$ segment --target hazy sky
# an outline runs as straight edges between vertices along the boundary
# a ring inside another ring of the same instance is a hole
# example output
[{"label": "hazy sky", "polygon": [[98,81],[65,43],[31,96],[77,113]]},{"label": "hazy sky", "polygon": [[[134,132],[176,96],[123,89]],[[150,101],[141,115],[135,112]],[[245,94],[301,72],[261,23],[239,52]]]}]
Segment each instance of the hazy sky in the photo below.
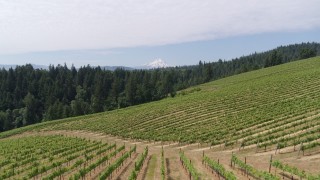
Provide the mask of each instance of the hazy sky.
[{"label": "hazy sky", "polygon": [[311,41],[320,42],[320,13],[319,8],[320,0],[244,0],[240,1],[228,0],[204,0],[198,1],[190,0],[58,0],[0,0],[0,64],[20,64],[31,63],[48,65],[61,63],[74,64],[78,66],[87,64],[98,65],[115,65],[138,66],[159,58],[172,65],[196,64],[199,60],[212,61],[219,59],[228,59],[257,51],[263,51],[281,45]]}]

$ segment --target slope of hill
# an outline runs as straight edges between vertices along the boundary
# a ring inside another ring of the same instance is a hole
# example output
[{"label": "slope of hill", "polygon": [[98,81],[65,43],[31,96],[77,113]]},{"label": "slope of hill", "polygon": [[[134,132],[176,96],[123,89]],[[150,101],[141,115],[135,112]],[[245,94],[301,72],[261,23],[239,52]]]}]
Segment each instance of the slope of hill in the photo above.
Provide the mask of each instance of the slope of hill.
[{"label": "slope of hill", "polygon": [[[146,179],[150,176],[156,179],[185,179],[192,176],[196,179],[211,179],[218,176],[242,179],[249,177],[264,179],[277,179],[289,177],[295,179],[320,179],[319,173],[320,117],[320,96],[318,92],[320,84],[319,78],[320,70],[320,57],[308,59],[246,73],[222,79],[181,91],[173,98],[167,98],[159,101],[108,112],[42,123],[5,132],[0,134],[0,167],[0,178],[49,178],[76,179],[85,178],[94,179],[110,177],[114,179],[118,177],[136,176],[140,179]],[[154,141],[167,141],[165,146]],[[274,158],[271,164],[269,158],[272,153]],[[140,170],[135,166],[142,163]],[[10,138],[4,138],[13,135],[17,135]],[[189,144],[197,142],[202,144]]]},{"label": "slope of hill", "polygon": [[[189,142],[204,142],[214,145],[219,144],[248,146],[253,144],[266,145],[282,144],[286,146],[306,141],[311,141],[319,139],[319,127],[320,98],[317,90],[320,84],[318,77],[320,73],[320,59],[319,57],[291,63],[242,74],[223,79],[182,91],[177,97],[114,111],[81,117],[49,123],[56,125],[44,126],[49,130],[85,130],[105,133],[128,138],[138,139],[172,141]],[[283,138],[278,138],[280,133]]]},{"label": "slope of hill", "polygon": [[[320,123],[318,115],[320,109],[318,88],[320,84],[317,77],[320,73],[320,63],[319,58],[306,60],[265,69],[223,79],[206,84],[181,92],[180,96],[134,107],[86,117],[78,121],[71,122],[67,121],[47,128],[52,129],[83,130],[96,131],[119,136],[138,139],[191,142],[207,142],[213,145],[224,143],[231,145],[238,143],[245,145],[262,143],[275,144],[282,142],[287,145],[293,144],[296,139],[303,141],[319,133],[307,134],[304,130],[319,132]],[[284,139],[287,135],[296,133],[288,139]],[[277,138],[280,133],[283,137]],[[320,138],[314,136],[313,140]]]}]

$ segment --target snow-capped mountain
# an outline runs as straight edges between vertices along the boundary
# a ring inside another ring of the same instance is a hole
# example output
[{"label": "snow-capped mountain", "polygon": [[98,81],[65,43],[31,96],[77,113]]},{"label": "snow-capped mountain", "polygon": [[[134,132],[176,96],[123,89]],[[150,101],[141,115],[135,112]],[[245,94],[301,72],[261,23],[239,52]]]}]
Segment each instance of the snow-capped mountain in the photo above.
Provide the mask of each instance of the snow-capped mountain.
[{"label": "snow-capped mountain", "polygon": [[159,58],[157,59],[156,59],[153,61],[149,63],[144,65],[143,68],[150,69],[163,68],[170,67],[165,61]]}]

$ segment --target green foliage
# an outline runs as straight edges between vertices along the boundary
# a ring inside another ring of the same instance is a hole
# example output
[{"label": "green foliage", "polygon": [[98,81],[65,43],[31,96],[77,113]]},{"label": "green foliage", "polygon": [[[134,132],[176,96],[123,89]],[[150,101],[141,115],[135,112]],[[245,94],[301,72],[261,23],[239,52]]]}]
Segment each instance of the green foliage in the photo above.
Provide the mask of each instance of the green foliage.
[{"label": "green foliage", "polygon": [[272,162],[272,166],[281,170],[285,172],[299,176],[301,178],[310,180],[311,179],[320,179],[320,174],[317,176],[313,176],[315,175],[308,174],[304,171],[292,166],[287,165],[289,164],[284,164],[278,160],[276,160]]},{"label": "green foliage", "polygon": [[301,147],[302,152],[303,151],[314,148],[320,146],[320,142],[313,142],[306,145],[302,145]]},{"label": "green foliage", "polygon": [[300,59],[305,59],[309,58],[314,57],[317,55],[317,51],[316,49],[308,48],[304,48],[300,50]]},{"label": "green foliage", "polygon": [[144,162],[148,154],[148,147],[146,147],[143,153],[139,157],[135,163],[135,166],[130,175],[128,179],[130,180],[134,180],[136,179],[138,174],[141,169]]},{"label": "green foliage", "polygon": [[105,171],[103,171],[99,178],[100,180],[104,180],[108,178],[114,171],[115,170],[120,167],[125,160],[130,157],[133,152],[135,152],[136,147],[135,147],[130,150],[130,151],[125,153],[113,163],[109,166],[107,168]]},{"label": "green foliage", "polygon": [[86,175],[88,173],[106,161],[107,161],[112,157],[116,155],[116,154],[124,149],[124,146],[121,146],[121,147],[110,154],[99,159],[94,163],[87,167],[79,170],[79,173],[78,173],[74,175],[74,179],[77,179],[77,177],[82,177],[83,179]]},{"label": "green foliage", "polygon": [[310,175],[308,176],[308,180],[320,180],[320,175],[316,176]]},{"label": "green foliage", "polygon": [[128,180],[136,180],[137,178],[137,172],[134,170],[133,170],[128,178]]},{"label": "green foliage", "polygon": [[261,171],[257,170],[253,167],[247,164],[242,161],[237,157],[233,154],[232,157],[231,161],[235,164],[239,166],[239,167],[247,172],[252,176],[259,179],[270,180],[280,180],[280,178],[274,175],[264,171]]},{"label": "green foliage", "polygon": [[148,147],[146,147],[144,151],[138,159],[135,164],[135,171],[140,171],[140,170],[142,167],[143,163],[146,158],[148,154]]},{"label": "green foliage", "polygon": [[75,159],[79,158],[86,152],[91,153],[91,154],[99,148],[103,148],[108,145],[97,142],[91,142],[78,138],[71,138],[58,135],[54,135],[50,136],[40,136],[22,137],[18,139],[6,139],[1,141],[0,146],[0,157],[5,159],[0,162],[0,179],[8,178],[13,179],[17,177],[25,179],[31,179],[37,177],[37,176],[46,172],[51,171],[44,179],[53,179],[81,165],[85,161],[82,159],[77,160],[74,165],[67,167],[63,167],[64,164],[72,161]]},{"label": "green foliage", "polygon": [[197,87],[199,88],[193,88],[189,90],[183,90],[178,94],[183,96],[194,93],[195,92],[201,91],[201,88]]},{"label": "green foliage", "polygon": [[186,168],[193,178],[193,179],[198,180],[200,179],[200,175],[196,169],[194,167],[190,160],[185,156],[184,152],[180,152],[180,160],[185,168]]},{"label": "green foliage", "polygon": [[50,173],[52,174],[48,176],[42,179],[46,180],[52,180],[56,177],[60,176],[69,170],[66,168],[58,168],[58,170],[57,170],[52,173]]},{"label": "green foliage", "polygon": [[265,64],[264,68],[265,67],[268,67],[277,65],[282,64],[283,58],[281,54],[276,50],[275,50],[268,56],[270,57],[267,57]]},{"label": "green foliage", "polygon": [[203,157],[203,162],[207,164],[208,164],[208,166],[214,170],[220,175],[226,179],[229,180],[235,180],[237,179],[235,175],[231,172],[230,171],[226,171],[224,167],[222,167],[224,166],[206,156]]},{"label": "green foliage", "polygon": [[166,174],[165,165],[164,150],[162,146],[161,155],[161,167],[160,172],[161,170],[161,176],[162,180],[165,180]]}]

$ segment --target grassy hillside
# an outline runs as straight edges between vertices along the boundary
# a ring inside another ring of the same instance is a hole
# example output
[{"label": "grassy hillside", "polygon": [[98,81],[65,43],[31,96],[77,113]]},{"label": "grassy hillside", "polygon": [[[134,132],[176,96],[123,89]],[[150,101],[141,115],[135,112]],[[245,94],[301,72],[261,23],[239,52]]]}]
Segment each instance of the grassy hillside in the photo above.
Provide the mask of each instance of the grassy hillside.
[{"label": "grassy hillside", "polygon": [[[246,146],[256,144],[262,147],[273,145],[283,147],[304,142],[311,142],[320,138],[320,97],[318,91],[320,84],[320,57],[304,60],[233,76],[182,91],[177,97],[119,110],[47,123],[25,128],[26,129],[67,130],[82,130],[99,132],[136,139],[190,142],[202,142],[214,145],[218,144]],[[15,131],[0,134],[4,136]]]}]

